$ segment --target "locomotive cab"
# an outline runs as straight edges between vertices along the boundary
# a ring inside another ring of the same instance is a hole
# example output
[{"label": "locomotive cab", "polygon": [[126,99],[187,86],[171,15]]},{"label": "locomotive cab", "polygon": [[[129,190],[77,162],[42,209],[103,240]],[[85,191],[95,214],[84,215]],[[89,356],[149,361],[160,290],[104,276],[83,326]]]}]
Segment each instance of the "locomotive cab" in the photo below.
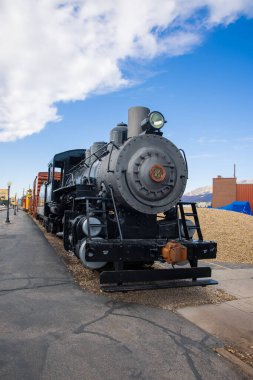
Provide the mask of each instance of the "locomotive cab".
[{"label": "locomotive cab", "polygon": [[[76,149],[56,154],[50,162],[48,166],[48,177],[47,181],[41,189],[40,200],[44,195],[44,201],[41,200],[40,204],[43,203],[43,218],[44,224],[47,230],[51,232],[57,232],[62,230],[62,218],[64,214],[64,203],[62,199],[62,194],[61,189],[64,188],[65,184],[69,177],[68,172],[75,166],[79,164],[81,160],[85,157],[85,149]],[[40,208],[40,215],[41,213],[41,206]]]}]

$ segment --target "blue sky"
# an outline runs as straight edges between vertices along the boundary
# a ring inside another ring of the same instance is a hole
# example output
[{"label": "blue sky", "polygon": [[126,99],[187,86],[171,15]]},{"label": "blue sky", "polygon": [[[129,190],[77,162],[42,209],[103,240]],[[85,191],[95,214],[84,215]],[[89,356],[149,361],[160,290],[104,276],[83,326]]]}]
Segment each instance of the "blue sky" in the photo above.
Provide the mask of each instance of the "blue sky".
[{"label": "blue sky", "polygon": [[[52,122],[54,117],[48,116],[40,131],[31,130],[30,134],[21,138],[11,137],[5,141],[0,142],[0,159],[1,165],[0,188],[5,188],[8,181],[12,181],[12,192],[22,195],[22,191],[32,184],[37,172],[47,170],[47,164],[54,154],[65,150],[88,147],[95,141],[108,141],[110,131],[118,122],[127,121],[127,111],[130,106],[142,105],[162,112],[167,120],[164,130],[164,135],[179,147],[185,150],[189,168],[189,178],[186,191],[212,184],[212,178],[217,175],[232,176],[234,162],[238,180],[253,178],[251,165],[253,158],[253,19],[238,16],[230,23],[221,22],[201,34],[201,40],[173,54],[164,53],[146,57],[145,53],[126,57],[117,64],[122,76],[116,86],[107,83],[87,91],[84,100],[77,100],[79,94],[71,100],[51,102],[58,110],[57,114],[61,116],[61,121]],[[80,77],[72,85],[74,89],[86,78]],[[128,83],[118,83],[127,78]],[[111,76],[118,76],[117,70]]]}]

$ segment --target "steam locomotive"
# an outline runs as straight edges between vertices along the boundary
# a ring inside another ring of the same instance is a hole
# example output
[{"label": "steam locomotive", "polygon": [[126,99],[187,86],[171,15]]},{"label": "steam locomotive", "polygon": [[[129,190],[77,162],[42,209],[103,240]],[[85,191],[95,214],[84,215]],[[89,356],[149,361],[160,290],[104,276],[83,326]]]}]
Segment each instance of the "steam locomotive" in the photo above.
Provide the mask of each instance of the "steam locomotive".
[{"label": "steam locomotive", "polygon": [[[62,234],[65,250],[74,252],[86,268],[100,270],[100,285],[104,291],[122,291],[185,286],[204,286],[218,283],[211,278],[211,267],[198,267],[198,260],[216,258],[217,244],[213,241],[204,241],[200,227],[195,203],[186,204],[180,201],[185,189],[188,175],[187,161],[184,152],[176,147],[171,141],[163,137],[162,128],[166,122],[162,114],[144,107],[131,107],[128,112],[128,125],[121,123],[111,130],[109,142],[97,142],[87,149],[77,149],[56,154],[49,164],[47,182],[41,186],[37,209],[37,213],[49,232]],[[199,239],[192,239],[195,232]]]}]

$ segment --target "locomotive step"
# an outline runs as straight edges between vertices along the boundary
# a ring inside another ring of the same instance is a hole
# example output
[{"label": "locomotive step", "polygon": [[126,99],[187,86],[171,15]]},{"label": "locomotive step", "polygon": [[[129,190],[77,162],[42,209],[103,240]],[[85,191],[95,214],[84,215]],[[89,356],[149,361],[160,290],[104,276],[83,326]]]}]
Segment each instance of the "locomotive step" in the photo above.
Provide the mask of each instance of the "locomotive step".
[{"label": "locomotive step", "polygon": [[179,279],[211,277],[211,267],[194,267],[192,268],[188,268],[166,269],[144,269],[130,270],[108,271],[102,272],[100,276],[100,282],[102,283],[125,282],[130,281],[134,282],[149,281],[162,281]]},{"label": "locomotive step", "polygon": [[[180,287],[203,286],[219,284],[218,282],[210,279],[206,279],[207,277],[211,277],[211,267],[194,267],[192,268],[164,269],[151,270],[153,269],[128,270],[110,271],[105,271],[100,274],[100,281],[101,289],[108,291],[116,291],[139,290],[150,289],[167,288]],[[205,278],[202,280],[197,280],[197,278]],[[190,281],[180,281],[190,279]]]},{"label": "locomotive step", "polygon": [[211,279],[205,280],[206,279],[202,280],[174,280],[166,283],[154,284],[137,284],[115,285],[101,285],[101,289],[105,292],[118,292],[139,291],[143,290],[162,289],[170,288],[187,287],[199,286],[203,287],[211,285],[216,285],[219,283],[216,281]]}]

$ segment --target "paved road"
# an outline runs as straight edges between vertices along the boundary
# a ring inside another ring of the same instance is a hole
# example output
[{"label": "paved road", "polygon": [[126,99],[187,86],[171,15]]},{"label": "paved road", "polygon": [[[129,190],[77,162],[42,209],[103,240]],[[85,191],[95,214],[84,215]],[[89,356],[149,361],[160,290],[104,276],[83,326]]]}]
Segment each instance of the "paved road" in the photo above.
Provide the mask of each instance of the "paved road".
[{"label": "paved road", "polygon": [[204,379],[248,379],[239,370],[213,352],[214,347],[221,345],[219,341],[181,317],[171,312],[142,306],[115,302],[106,297],[89,294],[79,289],[62,262],[48,243],[39,229],[25,213],[19,211],[16,218],[11,211],[10,217],[12,224],[4,224],[4,215],[0,212],[0,333],[0,380],[58,380],[141,379],[175,379],[179,380]]}]

